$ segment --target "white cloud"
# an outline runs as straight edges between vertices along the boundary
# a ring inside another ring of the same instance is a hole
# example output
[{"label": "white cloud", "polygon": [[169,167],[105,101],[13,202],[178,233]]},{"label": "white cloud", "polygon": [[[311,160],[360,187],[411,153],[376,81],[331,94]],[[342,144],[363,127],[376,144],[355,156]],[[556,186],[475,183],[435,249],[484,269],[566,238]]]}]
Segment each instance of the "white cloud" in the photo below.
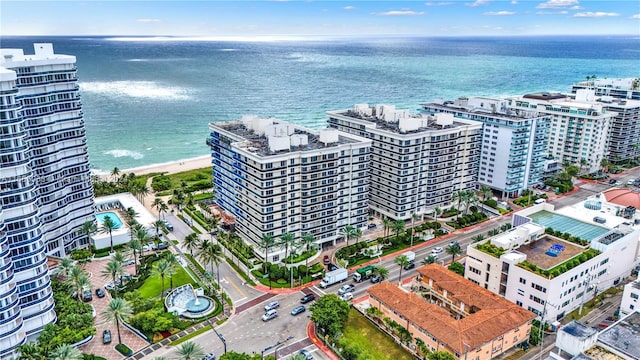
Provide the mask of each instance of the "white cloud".
[{"label": "white cloud", "polygon": [[374,13],[374,15],[383,16],[411,16],[422,15],[425,13],[423,12],[418,12],[410,10],[393,10],[389,11],[380,13]]},{"label": "white cloud", "polygon": [[455,3],[451,2],[427,2],[423,5],[428,6],[445,6],[452,5]]},{"label": "white cloud", "polygon": [[564,15],[568,14],[568,11],[564,10],[560,11],[540,11],[536,12],[536,15]]},{"label": "white cloud", "polygon": [[353,10],[357,8],[354,6],[346,6],[342,8],[345,10]]},{"label": "white cloud", "polygon": [[160,19],[142,18],[140,19],[135,20],[140,23],[150,23],[161,22],[161,20]]},{"label": "white cloud", "polygon": [[577,17],[588,17],[592,18],[603,17],[615,17],[620,16],[620,14],[611,12],[584,12],[582,13],[577,13],[572,16]]},{"label": "white cloud", "polygon": [[507,16],[516,14],[515,12],[509,11],[498,11],[496,12],[487,12],[483,13],[483,15],[488,16]]},{"label": "white cloud", "polygon": [[576,6],[573,6],[569,9],[572,10],[580,10],[584,9],[584,8],[578,5],[574,5]]},{"label": "white cloud", "polygon": [[480,5],[485,5],[489,3],[489,0],[477,0],[472,3],[465,3],[466,6],[475,7],[482,6]]},{"label": "white cloud", "polygon": [[540,4],[536,7],[541,9],[548,8],[546,9],[553,8],[561,8],[574,6],[578,4],[578,0],[547,0],[549,1]]},{"label": "white cloud", "polygon": [[518,3],[517,0],[512,0],[511,3],[511,4],[516,5]]},{"label": "white cloud", "polygon": [[640,12],[639,14],[635,14],[630,17],[632,19],[640,19]]}]

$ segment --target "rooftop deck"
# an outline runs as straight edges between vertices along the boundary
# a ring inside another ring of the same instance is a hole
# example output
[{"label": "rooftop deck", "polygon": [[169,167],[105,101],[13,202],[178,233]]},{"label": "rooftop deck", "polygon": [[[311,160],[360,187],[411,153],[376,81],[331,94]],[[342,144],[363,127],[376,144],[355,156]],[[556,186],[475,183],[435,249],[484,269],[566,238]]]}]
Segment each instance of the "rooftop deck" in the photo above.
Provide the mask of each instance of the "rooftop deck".
[{"label": "rooftop deck", "polygon": [[[535,265],[539,268],[544,270],[548,270],[580,254],[586,250],[582,248],[558,238],[546,235],[533,243],[520,246],[517,250],[527,256],[527,261]],[[547,255],[547,250],[555,244],[563,245],[565,249],[557,253],[557,256],[553,256]]]},{"label": "rooftop deck", "polygon": [[598,338],[598,342],[615,350],[633,359],[640,359],[640,312],[634,312],[608,328],[599,334]]},{"label": "rooftop deck", "polygon": [[527,216],[535,223],[547,227],[553,228],[554,230],[568,233],[579,238],[590,241],[603,235],[610,231],[609,229],[574,219],[570,217],[544,210],[528,215]]}]

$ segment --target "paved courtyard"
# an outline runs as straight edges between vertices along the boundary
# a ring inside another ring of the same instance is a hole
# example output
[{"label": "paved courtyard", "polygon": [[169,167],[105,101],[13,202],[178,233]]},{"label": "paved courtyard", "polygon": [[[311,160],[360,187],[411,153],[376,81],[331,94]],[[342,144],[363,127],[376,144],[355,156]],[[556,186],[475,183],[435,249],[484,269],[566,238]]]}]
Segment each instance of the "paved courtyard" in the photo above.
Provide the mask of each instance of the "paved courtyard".
[{"label": "paved courtyard", "polygon": [[[102,298],[98,298],[95,294],[95,288],[100,287],[104,289],[104,285],[112,280],[103,278],[101,273],[109,259],[107,256],[106,258],[93,260],[85,266],[86,271],[92,275],[90,279],[94,288],[93,299],[90,303],[95,308],[97,315],[94,320],[96,325],[96,335],[91,341],[79,348],[83,353],[93,354],[104,357],[108,359],[121,359],[125,357],[115,350],[115,346],[118,342],[117,332],[115,323],[107,323],[102,315],[102,313],[111,299],[110,293],[106,292],[106,296]],[[148,345],[148,342],[125,327],[120,325],[121,341],[135,352]],[[112,343],[105,345],[102,341],[102,334],[105,329],[111,330],[112,338]],[[125,271],[132,274],[134,273],[134,265],[125,266]]]}]

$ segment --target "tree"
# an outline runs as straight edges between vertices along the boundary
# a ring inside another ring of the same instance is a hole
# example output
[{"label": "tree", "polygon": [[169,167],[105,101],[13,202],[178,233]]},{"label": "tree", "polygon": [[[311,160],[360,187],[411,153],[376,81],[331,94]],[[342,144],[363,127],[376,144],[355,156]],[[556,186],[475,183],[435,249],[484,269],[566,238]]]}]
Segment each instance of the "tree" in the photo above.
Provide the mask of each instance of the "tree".
[{"label": "tree", "polygon": [[81,352],[76,348],[68,344],[64,344],[58,346],[50,355],[50,359],[55,360],[82,360],[83,356]]},{"label": "tree", "polygon": [[118,287],[116,282],[116,278],[121,275],[122,275],[123,271],[123,267],[122,263],[116,260],[112,259],[106,263],[104,268],[101,273],[104,278],[111,278],[114,285],[115,296],[118,297]]},{"label": "tree", "polygon": [[434,221],[438,222],[437,221],[438,216],[442,214],[442,209],[439,207],[435,207],[434,210]]},{"label": "tree", "polygon": [[476,193],[472,190],[468,190],[466,191],[465,204],[465,214],[467,214],[469,209],[470,205],[473,205],[477,203],[477,197]]},{"label": "tree", "polygon": [[347,247],[349,244],[349,240],[353,237],[355,232],[355,228],[354,227],[350,225],[347,225],[341,229],[340,234],[345,237]]},{"label": "tree", "polygon": [[97,233],[98,229],[97,226],[94,221],[87,221],[83,223],[81,227],[80,232],[86,236],[87,240],[87,244],[89,244],[89,248],[91,248],[91,243],[90,236],[96,233]]},{"label": "tree", "polygon": [[427,256],[422,262],[425,265],[433,264],[437,262],[437,258],[434,256],[432,255]]},{"label": "tree", "polygon": [[186,341],[179,346],[176,351],[177,355],[183,360],[193,360],[203,358],[204,354],[203,348],[198,344],[192,341]]},{"label": "tree", "polygon": [[164,202],[161,198],[155,197],[152,203],[152,208],[155,208],[158,213],[159,218],[161,216],[161,212],[162,204],[164,204]]},{"label": "tree", "polygon": [[169,270],[167,274],[169,276],[170,280],[170,292],[173,288],[173,275],[175,275],[177,271],[177,268],[180,267],[180,264],[177,257],[176,256],[173,252],[168,252],[168,254],[165,259],[169,262],[170,266]]},{"label": "tree", "polygon": [[183,244],[185,247],[190,253],[193,258],[193,250],[196,250],[200,248],[201,242],[199,238],[197,233],[192,232],[183,239]]},{"label": "tree", "polygon": [[217,279],[218,287],[220,286],[219,271],[219,266],[223,259],[222,247],[218,244],[213,243],[208,240],[204,240],[200,249],[200,258],[203,263],[212,265],[211,271],[213,272],[213,265],[215,264],[217,272]]},{"label": "tree", "polygon": [[[306,233],[306,234],[302,236],[301,242],[303,247],[305,247],[305,252],[309,252],[315,241],[314,235],[310,233]],[[305,267],[307,268],[307,272],[305,276],[308,276],[308,263],[309,257],[307,257],[305,261]]]},{"label": "tree", "polygon": [[464,267],[461,263],[457,262],[454,262],[448,266],[448,268],[449,270],[454,272],[461,276],[464,276]]},{"label": "tree", "polygon": [[18,359],[33,360],[45,360],[50,357],[43,353],[46,352],[42,347],[37,345],[34,343],[26,343],[20,346],[19,345],[20,358]]},{"label": "tree", "polygon": [[164,284],[165,277],[169,275],[171,271],[172,267],[172,264],[168,261],[166,259],[162,259],[156,263],[156,266],[153,273],[161,277],[161,285],[162,289],[161,294],[161,298],[165,297],[164,296],[164,291],[165,287]]},{"label": "tree", "polygon": [[396,239],[398,239],[400,232],[402,232],[405,228],[405,222],[402,220],[397,220],[392,224],[392,228],[395,233]]},{"label": "tree", "polygon": [[55,269],[55,274],[59,279],[63,280],[67,279],[72,270],[75,266],[73,260],[71,260],[71,259],[66,257],[61,259],[60,263],[58,265]]},{"label": "tree", "polygon": [[357,228],[355,228],[353,232],[353,239],[354,237],[356,239],[356,243],[358,243],[363,234],[361,229]]},{"label": "tree", "polygon": [[118,167],[114,167],[112,171],[111,170],[111,174],[113,181],[116,181],[120,172],[119,168]]},{"label": "tree", "polygon": [[405,266],[407,266],[409,263],[408,257],[405,255],[399,255],[394,259],[395,263],[399,265],[400,266],[399,281],[400,286],[402,282],[402,272]]},{"label": "tree", "polygon": [[481,185],[479,191],[483,202],[487,200],[493,196],[493,194],[492,189],[485,185]]},{"label": "tree", "polygon": [[389,278],[389,271],[386,267],[382,266],[380,266],[375,268],[374,273],[379,275],[381,280],[382,281],[383,281]]},{"label": "tree", "polygon": [[110,237],[110,252],[113,252],[113,242],[112,231],[116,229],[116,225],[113,221],[109,215],[106,215],[103,220],[102,226],[101,228],[101,232],[106,233],[108,233]]},{"label": "tree", "polygon": [[456,360],[456,359],[451,353],[444,351],[434,351],[436,352],[431,352],[427,354],[427,359],[430,360]]},{"label": "tree", "polygon": [[392,226],[392,221],[388,218],[383,218],[382,223],[383,223],[384,233],[385,239],[388,235],[388,233]]},{"label": "tree", "polygon": [[286,260],[288,256],[288,251],[290,246],[292,247],[295,241],[295,235],[289,232],[285,232],[287,233],[282,234],[280,238],[280,244],[284,246],[285,250],[285,255],[284,259]]},{"label": "tree", "polygon": [[107,308],[102,312],[102,315],[108,323],[116,322],[116,324],[118,339],[118,343],[122,345],[120,330],[120,323],[129,319],[132,315],[132,308],[130,304],[125,300],[121,298],[116,297],[109,301]]},{"label": "tree", "polygon": [[165,223],[163,220],[159,220],[159,219],[155,221],[154,220],[153,226],[154,224],[155,232],[155,241],[157,244],[160,240],[160,237],[159,232],[160,234],[160,229],[164,229],[165,227]]},{"label": "tree", "polygon": [[84,290],[91,288],[91,282],[87,276],[83,271],[77,268],[81,273],[77,276],[70,276],[68,280],[68,284],[70,289],[70,292],[78,298],[76,299],[82,299],[82,294]]},{"label": "tree", "polygon": [[452,255],[452,264],[455,260],[455,258],[456,256],[461,254],[462,252],[462,250],[459,244],[455,243],[450,245],[445,248],[445,252],[450,255]]},{"label": "tree", "polygon": [[311,319],[323,333],[332,337],[342,331],[347,320],[350,309],[350,303],[343,301],[335,294],[328,294],[321,297],[313,304],[309,307],[312,314]]},{"label": "tree", "polygon": [[582,173],[582,170],[584,166],[588,164],[588,162],[585,158],[581,158],[579,162],[579,173]]}]

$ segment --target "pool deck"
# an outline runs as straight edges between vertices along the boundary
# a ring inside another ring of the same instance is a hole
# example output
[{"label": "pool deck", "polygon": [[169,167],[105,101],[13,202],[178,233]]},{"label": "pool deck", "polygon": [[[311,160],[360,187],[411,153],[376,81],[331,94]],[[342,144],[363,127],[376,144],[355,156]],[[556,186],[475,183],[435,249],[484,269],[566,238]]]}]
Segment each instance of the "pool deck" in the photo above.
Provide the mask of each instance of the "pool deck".
[{"label": "pool deck", "polygon": [[[519,246],[518,251],[527,255],[527,261],[535,265],[540,269],[547,270],[552,268],[582,253],[586,250],[576,245],[548,235],[545,236],[530,244]],[[547,250],[554,244],[560,244],[564,246],[564,250],[559,253],[557,257],[553,257],[545,254]]]}]

